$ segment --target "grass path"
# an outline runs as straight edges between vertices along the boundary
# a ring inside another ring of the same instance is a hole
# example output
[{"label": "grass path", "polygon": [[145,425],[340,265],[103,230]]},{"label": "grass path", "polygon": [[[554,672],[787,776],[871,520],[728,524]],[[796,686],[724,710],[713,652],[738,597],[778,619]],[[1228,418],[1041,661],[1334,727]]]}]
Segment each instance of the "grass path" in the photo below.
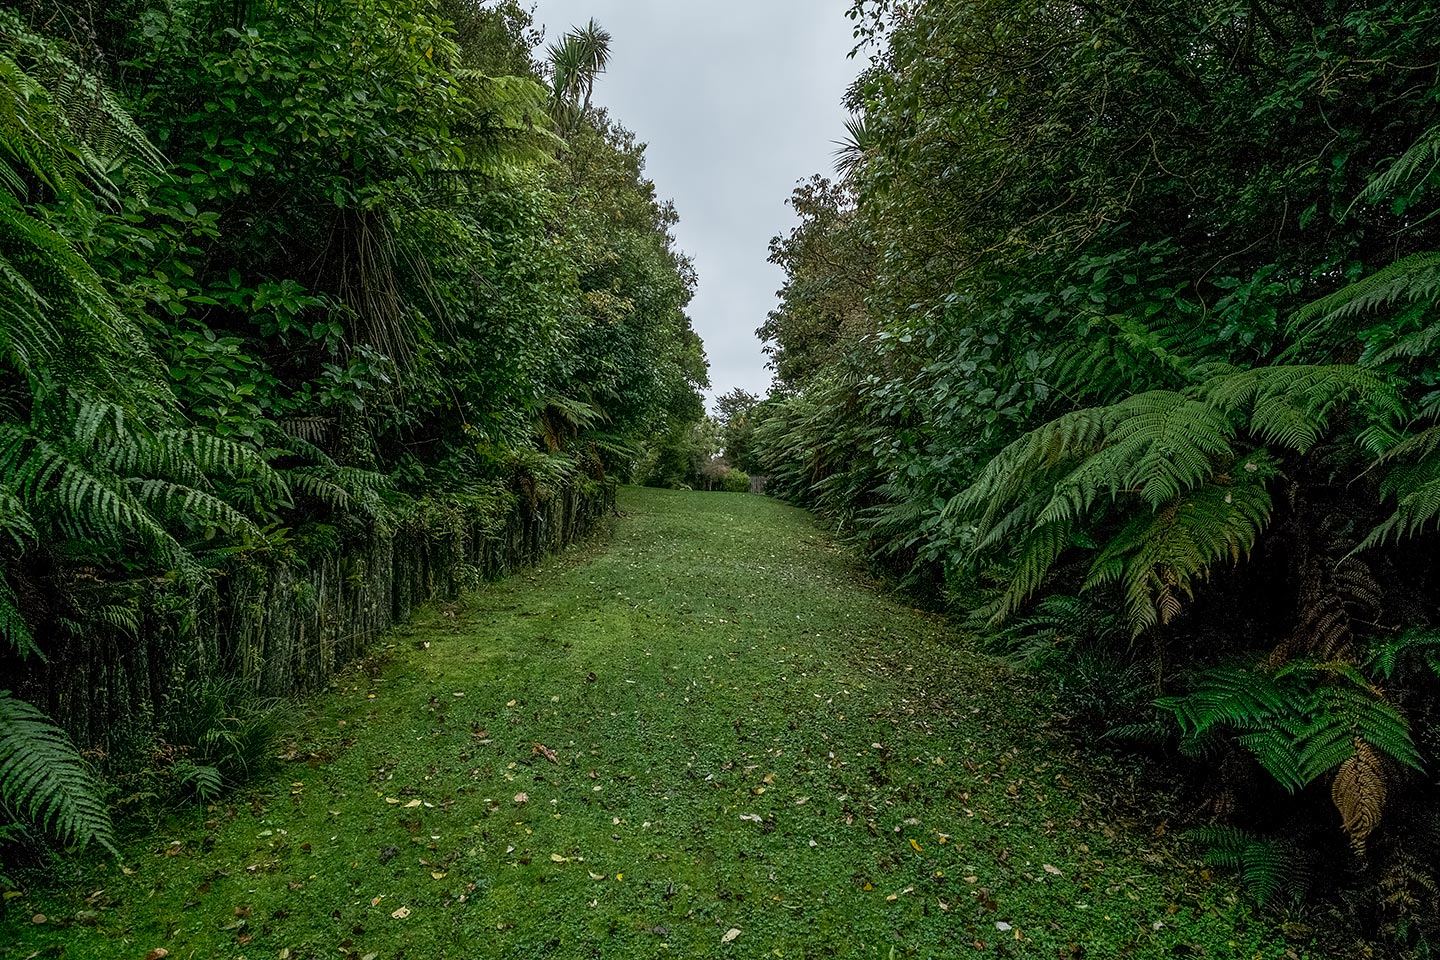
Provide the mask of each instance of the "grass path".
[{"label": "grass path", "polygon": [[61,889],[31,889],[0,907],[0,948],[12,956],[139,960],[163,947],[171,958],[437,960],[441,958],[852,957],[1287,957],[1284,941],[1235,899],[1230,887],[1200,876],[1156,825],[1128,822],[1124,768],[1077,749],[1047,723],[1044,706],[992,662],[970,652],[942,621],[905,607],[872,586],[805,514],[759,497],[625,490],[614,537],[434,612],[396,635],[385,653],[341,676],[333,690],[298,707],[291,760],[268,782],[154,837],[129,839],[125,866],[94,864]]}]

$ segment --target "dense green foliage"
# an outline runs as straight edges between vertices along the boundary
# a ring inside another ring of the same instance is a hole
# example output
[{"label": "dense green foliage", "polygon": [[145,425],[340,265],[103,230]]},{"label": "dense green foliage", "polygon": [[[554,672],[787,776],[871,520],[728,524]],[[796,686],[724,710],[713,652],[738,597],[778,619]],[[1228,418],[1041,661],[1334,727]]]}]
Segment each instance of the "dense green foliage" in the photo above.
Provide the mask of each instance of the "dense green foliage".
[{"label": "dense green foliage", "polygon": [[850,11],[870,63],[849,94],[857,118],[840,153],[841,181],[805,183],[793,198],[802,223],[772,249],[788,280],[765,326],[777,380],[754,432],[770,488],[817,508],[926,594],[973,615],[976,624],[1072,691],[1080,663],[1108,661],[1108,705],[1076,710],[1185,762],[1213,817],[1243,816],[1247,840],[1222,832],[1219,861],[1249,870],[1270,849],[1311,858],[1316,891],[1343,898],[1369,929],[1414,949],[1440,942],[1434,903],[1440,690],[1433,667],[1440,478],[1439,247],[1435,48],[1440,12],[1428,1],[1057,4],[1042,0],[942,0],[905,5],[859,0]]},{"label": "dense green foliage", "polygon": [[[183,628],[186,598],[211,589],[230,562],[303,562],[307,552],[426,515],[435,500],[483,510],[511,495],[540,499],[559,487],[631,471],[646,440],[700,421],[707,362],[685,314],[695,275],[670,235],[677,216],[644,176],[644,145],[589,101],[610,41],[594,23],[537,59],[538,30],[515,0],[177,1],[84,5],[28,0],[0,12],[0,669],[27,679],[0,697],[0,811],[66,840],[111,842],[96,784],[64,738],[22,696],[66,716],[43,677],[118,647],[161,643],[147,605],[165,601]],[[263,711],[239,708],[246,695],[215,673],[236,665],[178,663],[142,749],[134,731],[113,731],[96,755],[127,747],[126,761],[164,765],[192,791],[208,797],[265,753]]]}]

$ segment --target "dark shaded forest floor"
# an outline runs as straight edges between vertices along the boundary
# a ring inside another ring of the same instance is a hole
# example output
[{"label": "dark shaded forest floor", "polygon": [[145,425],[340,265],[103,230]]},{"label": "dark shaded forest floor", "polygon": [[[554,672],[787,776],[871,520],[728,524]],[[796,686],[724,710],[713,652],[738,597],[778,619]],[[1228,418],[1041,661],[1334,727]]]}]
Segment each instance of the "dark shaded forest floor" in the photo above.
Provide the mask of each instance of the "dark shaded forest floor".
[{"label": "dark shaded forest floor", "polygon": [[280,769],[271,780],[125,843],[126,863],[90,863],[34,885],[0,907],[0,941],[9,956],[140,960],[163,949],[173,958],[416,960],[491,957],[1144,957],[1275,958],[1317,956],[1248,908],[1227,880],[1210,878],[1156,815],[1143,812],[1127,765],[1079,746],[1051,718],[1046,702],[945,624],[880,592],[804,513],[757,496],[625,490],[612,538],[429,613],[296,712]]}]

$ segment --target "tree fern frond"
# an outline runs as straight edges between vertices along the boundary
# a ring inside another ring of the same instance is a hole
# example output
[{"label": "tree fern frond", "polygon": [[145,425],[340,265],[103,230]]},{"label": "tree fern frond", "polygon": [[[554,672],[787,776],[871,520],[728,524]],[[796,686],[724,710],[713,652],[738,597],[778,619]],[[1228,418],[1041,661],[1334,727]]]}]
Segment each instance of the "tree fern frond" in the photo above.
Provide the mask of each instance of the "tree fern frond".
[{"label": "tree fern frond", "polygon": [[117,854],[112,827],[96,784],[64,732],[49,722],[40,711],[6,691],[0,691],[0,804],[68,843],[85,845],[92,841]]},{"label": "tree fern frond", "polygon": [[1156,706],[1172,714],[1185,735],[1201,735],[1220,725],[1243,728],[1263,727],[1277,714],[1285,712],[1290,702],[1290,693],[1278,685],[1270,675],[1240,668],[1226,667],[1206,671],[1194,677],[1188,694],[1157,699]]},{"label": "tree fern frond", "polygon": [[1332,799],[1342,818],[1342,827],[1348,836],[1357,855],[1363,857],[1366,851],[1366,842],[1381,822],[1388,794],[1387,774],[1380,756],[1362,738],[1355,738],[1352,755],[1338,768],[1332,787]]},{"label": "tree fern frond", "polygon": [[1007,571],[1005,586],[1000,595],[988,611],[990,625],[997,626],[1013,613],[1040,588],[1051,569],[1065,550],[1073,546],[1074,524],[1065,520],[1040,525],[1028,533],[1021,549],[1013,564]]},{"label": "tree fern frond", "polygon": [[1420,660],[1440,677],[1440,639],[1440,632],[1432,628],[1419,628],[1409,630],[1378,643],[1372,647],[1366,665],[1386,680],[1391,679],[1404,668]]},{"label": "tree fern frond", "polygon": [[19,609],[19,601],[4,575],[0,572],[0,640],[9,646],[12,651],[22,657],[35,656],[43,659],[29,626]]},{"label": "tree fern frond", "polygon": [[1377,202],[1396,195],[1402,191],[1412,189],[1430,179],[1440,168],[1440,127],[1433,127],[1428,130],[1381,174],[1373,179],[1361,193],[1356,202]]},{"label": "tree fern frond", "polygon": [[1120,581],[1125,595],[1127,616],[1133,636],[1174,619],[1184,601],[1193,598],[1193,584],[1208,577],[1211,567],[1223,562],[1238,563],[1252,548],[1269,521],[1272,503],[1265,483],[1276,471],[1275,465],[1261,454],[1246,461],[1258,468],[1253,472],[1240,471],[1235,482],[1208,486],[1177,498],[1154,514],[1139,514],[1105,546],[1093,563],[1084,588]]},{"label": "tree fern frond", "polygon": [[1405,412],[1392,382],[1382,374],[1353,365],[1308,366],[1298,365],[1278,365],[1235,372],[1210,379],[1197,390],[1209,402],[1226,411],[1245,415],[1248,431],[1262,441],[1303,453],[1311,449],[1326,431],[1335,412],[1347,404],[1366,404],[1374,417],[1400,420]]},{"label": "tree fern frond", "polygon": [[1343,321],[1401,304],[1434,302],[1440,295],[1440,251],[1428,251],[1410,255],[1296,311],[1289,320],[1288,329],[1295,343],[1286,354],[1292,356],[1309,347],[1322,335],[1345,329]]},{"label": "tree fern frond", "polygon": [[1298,900],[1308,883],[1308,871],[1300,849],[1288,840],[1263,837],[1234,827],[1214,826],[1191,830],[1188,836],[1207,847],[1206,860],[1216,866],[1237,872],[1242,884],[1261,906],[1269,906],[1284,894]]},{"label": "tree fern frond", "polygon": [[206,491],[160,479],[128,478],[123,485],[152,515],[172,518],[176,521],[221,530],[231,535],[259,536],[259,530],[251,519],[228,502]]},{"label": "tree fern frond", "polygon": [[1199,735],[1214,730],[1234,730],[1238,741],[1282,785],[1295,792],[1334,770],[1354,756],[1358,740],[1404,767],[1420,770],[1422,761],[1405,717],[1347,663],[1292,663],[1273,674],[1236,668],[1221,668],[1198,674],[1187,694],[1159,699],[1157,706],[1174,716],[1184,735]]}]

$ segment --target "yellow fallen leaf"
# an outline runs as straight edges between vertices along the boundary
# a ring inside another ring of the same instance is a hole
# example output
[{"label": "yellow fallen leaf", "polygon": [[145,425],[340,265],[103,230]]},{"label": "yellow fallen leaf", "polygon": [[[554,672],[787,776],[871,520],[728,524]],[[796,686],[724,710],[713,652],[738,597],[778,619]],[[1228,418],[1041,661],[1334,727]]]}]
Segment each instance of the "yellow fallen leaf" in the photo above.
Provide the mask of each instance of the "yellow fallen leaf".
[{"label": "yellow fallen leaf", "polygon": [[917,852],[923,852],[923,848],[916,839],[912,838],[909,841],[909,842],[913,849]]},{"label": "yellow fallen leaf", "polygon": [[874,889],[872,883],[866,882],[862,888],[865,891],[871,891]]},{"label": "yellow fallen leaf", "polygon": [[587,871],[591,880],[597,881],[604,880],[606,875],[596,873],[593,871]]},{"label": "yellow fallen leaf", "polygon": [[384,801],[388,804],[397,804],[400,802],[398,798],[386,797]]},{"label": "yellow fallen leaf", "polygon": [[447,875],[447,873],[439,871],[434,871],[431,873],[432,879],[439,880],[444,879]]},{"label": "yellow fallen leaf", "polygon": [[561,863],[568,863],[569,859],[559,854],[551,854],[550,858],[552,862]]},{"label": "yellow fallen leaf", "polygon": [[731,928],[721,937],[721,943],[730,943],[739,937],[742,931],[737,928]]},{"label": "yellow fallen leaf", "polygon": [[422,805],[422,801],[417,799],[409,802],[405,804],[405,809],[411,809],[419,807]]},{"label": "yellow fallen leaf", "polygon": [[895,901],[899,898],[897,894],[891,894],[886,897],[887,901]]}]

